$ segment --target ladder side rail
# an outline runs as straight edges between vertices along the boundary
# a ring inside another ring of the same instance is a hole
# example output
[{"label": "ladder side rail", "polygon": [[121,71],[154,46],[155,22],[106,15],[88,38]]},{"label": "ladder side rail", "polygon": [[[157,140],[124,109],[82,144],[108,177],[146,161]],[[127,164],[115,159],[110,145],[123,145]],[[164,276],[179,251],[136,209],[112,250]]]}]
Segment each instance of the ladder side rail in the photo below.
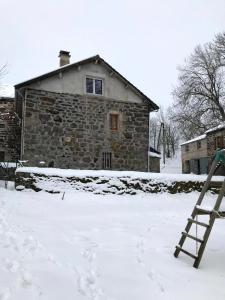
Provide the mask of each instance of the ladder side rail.
[{"label": "ladder side rail", "polygon": [[201,261],[202,256],[211,232],[213,226],[216,218],[217,216],[215,211],[218,211],[219,209],[224,196],[225,190],[225,180],[224,180],[219,194],[216,201],[214,208],[214,210],[210,215],[209,227],[207,228],[203,237],[203,242],[200,247],[198,253],[198,255],[194,263],[193,267],[198,268],[199,265]]},{"label": "ladder side rail", "polygon": [[[197,202],[196,205],[201,205],[203,199],[205,194],[207,191],[209,187],[211,179],[216,170],[220,164],[220,162],[219,162],[215,160],[214,160],[211,167],[210,171],[208,175],[205,183],[200,194]],[[193,216],[192,214],[192,217],[195,217],[195,215]],[[193,212],[194,214],[194,211]]]},{"label": "ladder side rail", "polygon": [[215,204],[214,209],[216,211],[218,211],[220,207],[222,201],[225,193],[225,179],[222,185],[221,189]]},{"label": "ladder side rail", "polygon": [[[201,204],[205,194],[207,191],[209,187],[211,179],[216,170],[220,164],[220,162],[219,162],[214,159],[211,168],[201,192],[195,207],[194,208],[191,215],[192,219],[196,219],[195,218],[197,214],[197,210],[196,206]],[[174,256],[177,258],[180,252],[180,248],[182,248],[183,245],[186,239],[186,235],[181,235],[181,237],[178,244],[181,247],[177,247],[174,253]],[[185,231],[187,234],[190,230],[192,225],[192,223],[189,219],[188,222],[185,228]]]}]

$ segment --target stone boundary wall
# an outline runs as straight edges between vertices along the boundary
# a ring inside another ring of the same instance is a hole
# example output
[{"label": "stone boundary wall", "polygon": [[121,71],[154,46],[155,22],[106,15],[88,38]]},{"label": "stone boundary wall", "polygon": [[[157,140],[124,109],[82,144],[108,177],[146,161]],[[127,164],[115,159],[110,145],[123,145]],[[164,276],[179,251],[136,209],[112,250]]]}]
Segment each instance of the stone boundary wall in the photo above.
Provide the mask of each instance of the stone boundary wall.
[{"label": "stone boundary wall", "polygon": [[[188,193],[194,191],[200,192],[204,184],[204,181],[195,181],[197,180],[189,181],[161,180],[159,178],[155,179],[134,178],[122,175],[117,177],[100,175],[98,176],[75,176],[67,177],[25,172],[16,172],[16,176],[15,185],[17,190],[31,189],[37,192],[42,191],[42,190],[51,193],[56,193],[65,192],[71,190],[86,191],[93,192],[96,194],[129,194],[134,195],[141,192],[150,193],[158,193],[167,192],[172,194],[179,193]],[[217,181],[213,181],[209,189],[216,194],[220,190],[221,182]]]}]

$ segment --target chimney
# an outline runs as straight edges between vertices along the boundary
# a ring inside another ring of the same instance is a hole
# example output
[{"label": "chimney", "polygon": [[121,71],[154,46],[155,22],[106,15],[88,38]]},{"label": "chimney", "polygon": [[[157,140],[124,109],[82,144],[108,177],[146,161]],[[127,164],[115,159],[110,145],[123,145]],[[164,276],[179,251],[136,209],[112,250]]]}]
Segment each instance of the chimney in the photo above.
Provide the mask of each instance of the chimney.
[{"label": "chimney", "polygon": [[60,60],[59,63],[60,67],[64,66],[65,65],[70,64],[70,52],[62,50],[60,50],[59,55]]}]

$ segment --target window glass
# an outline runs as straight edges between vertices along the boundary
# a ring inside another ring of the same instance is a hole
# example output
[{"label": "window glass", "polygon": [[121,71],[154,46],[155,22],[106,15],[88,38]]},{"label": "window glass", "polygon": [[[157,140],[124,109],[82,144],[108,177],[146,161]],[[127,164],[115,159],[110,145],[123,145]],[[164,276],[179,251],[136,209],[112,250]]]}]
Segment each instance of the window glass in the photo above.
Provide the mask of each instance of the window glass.
[{"label": "window glass", "polygon": [[102,80],[99,79],[95,79],[95,94],[99,94],[102,95]]},{"label": "window glass", "polygon": [[94,92],[93,85],[93,79],[91,78],[86,78],[86,92],[89,93],[93,93]]}]

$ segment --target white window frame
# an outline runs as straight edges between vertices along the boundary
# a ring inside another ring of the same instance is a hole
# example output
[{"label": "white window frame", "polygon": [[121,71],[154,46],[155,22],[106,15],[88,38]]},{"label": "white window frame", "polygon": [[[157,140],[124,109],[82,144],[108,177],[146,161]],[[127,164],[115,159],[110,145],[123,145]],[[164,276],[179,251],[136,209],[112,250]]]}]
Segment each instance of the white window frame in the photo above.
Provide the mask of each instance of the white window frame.
[{"label": "white window frame", "polygon": [[[103,96],[104,92],[104,79],[102,78],[90,76],[87,75],[85,78],[85,93],[89,95],[102,96]],[[102,84],[102,94],[99,94],[95,93],[95,80],[101,80]],[[93,81],[93,93],[91,93],[87,92],[87,79],[92,79]]]}]

